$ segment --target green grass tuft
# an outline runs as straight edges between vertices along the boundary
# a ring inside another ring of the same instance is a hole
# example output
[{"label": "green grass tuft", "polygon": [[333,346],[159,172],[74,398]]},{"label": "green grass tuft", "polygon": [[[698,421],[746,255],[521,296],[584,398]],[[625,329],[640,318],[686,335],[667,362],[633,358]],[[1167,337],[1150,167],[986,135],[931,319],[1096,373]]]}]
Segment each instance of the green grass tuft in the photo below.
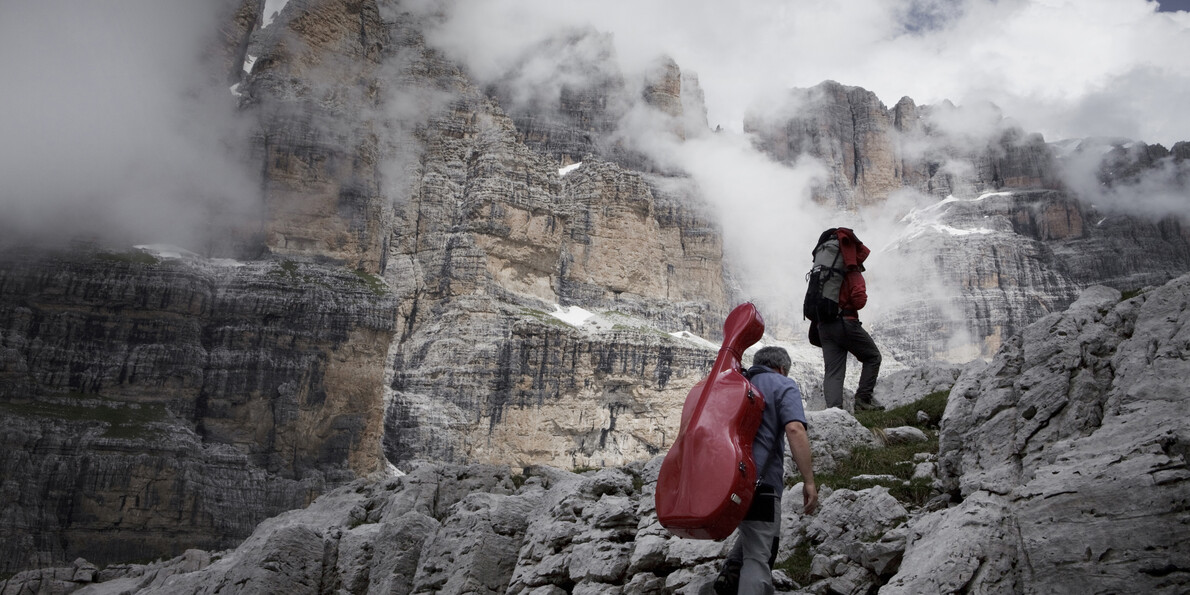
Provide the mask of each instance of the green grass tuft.
[{"label": "green grass tuft", "polygon": [[[946,390],[929,394],[912,403],[884,411],[862,411],[856,412],[855,417],[864,426],[870,428],[885,428],[905,426],[914,426],[925,429],[938,427],[947,403],[950,391]],[[918,422],[917,417],[917,411],[923,411],[930,417],[927,422]]]},{"label": "green grass tuft", "polygon": [[[99,422],[107,425],[103,437],[123,439],[150,439],[156,437],[160,430],[153,425],[168,418],[168,410],[164,404],[155,403],[139,404],[122,402],[91,395],[85,395],[95,399],[77,403],[59,401],[5,402],[0,403],[0,412],[27,417],[37,417],[58,419],[75,422]],[[72,398],[81,398],[83,395],[73,394]]]},{"label": "green grass tuft", "polygon": [[106,261],[130,264],[151,265],[156,265],[160,263],[160,260],[148,253],[138,250],[132,250],[130,251],[117,253],[111,252],[100,252],[95,255],[95,258]]},{"label": "green grass tuft", "polygon": [[1136,297],[1144,292],[1144,288],[1138,288],[1126,291],[1123,291],[1121,297],[1121,301],[1125,301]]},{"label": "green grass tuft", "polygon": [[[911,480],[915,468],[914,457],[919,453],[938,453],[938,428],[950,390],[932,393],[912,403],[886,411],[858,411],[856,417],[866,428],[875,429],[904,426],[914,426],[923,430],[929,439],[925,442],[896,444],[876,448],[857,447],[830,472],[815,473],[817,485],[838,489],[860,490],[879,485],[889,488],[890,494],[906,505],[922,507],[933,495],[932,480]],[[891,476],[896,479],[855,479],[862,475],[880,475]],[[925,411],[929,419],[918,422],[917,411]],[[795,476],[786,481],[792,486],[801,479]]]},{"label": "green grass tuft", "polygon": [[357,269],[352,272],[364,283],[372,293],[379,295],[384,295],[388,290],[387,285],[377,276],[362,270]]},{"label": "green grass tuft", "polygon": [[787,558],[774,564],[774,569],[783,571],[787,576],[799,585],[806,585],[811,582],[810,571],[813,557],[809,540],[805,540],[793,548],[791,555]]}]

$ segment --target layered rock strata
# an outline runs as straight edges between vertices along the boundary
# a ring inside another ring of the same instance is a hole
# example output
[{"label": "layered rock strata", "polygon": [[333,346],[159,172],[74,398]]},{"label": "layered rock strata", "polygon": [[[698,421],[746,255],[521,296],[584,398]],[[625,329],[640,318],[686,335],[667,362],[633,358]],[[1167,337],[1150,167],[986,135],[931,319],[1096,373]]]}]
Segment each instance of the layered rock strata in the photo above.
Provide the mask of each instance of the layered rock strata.
[{"label": "layered rock strata", "polygon": [[384,361],[394,330],[393,305],[380,285],[346,270],[291,263],[219,264],[198,260],[160,260],[143,253],[54,255],[6,252],[0,274],[0,404],[4,446],[0,451],[6,505],[3,516],[5,570],[35,566],[82,555],[98,563],[178,552],[187,547],[225,547],[238,542],[257,522],[282,510],[306,504],[328,486],[384,467],[381,451]]},{"label": "layered rock strata", "polygon": [[848,211],[881,203],[893,192],[907,187],[931,196],[967,195],[1006,188],[1057,188],[1061,182],[1051,153],[1040,135],[1029,135],[1004,123],[997,110],[980,116],[987,130],[971,134],[950,122],[971,116],[954,114],[959,109],[947,102],[938,106],[918,106],[908,97],[902,98],[892,109],[886,107],[873,92],[828,80],[813,88],[792,90],[785,106],[773,113],[751,113],[745,122],[745,130],[755,135],[757,147],[782,163],[792,163],[805,154],[819,160],[827,167],[828,180],[816,189],[815,199]]},{"label": "layered rock strata", "polygon": [[[201,259],[160,261],[137,254],[38,259],[27,265],[15,254],[0,267],[2,386],[6,418],[5,490],[18,505],[6,512],[4,531],[28,536],[5,543],[5,571],[70,561],[80,554],[96,562],[179,553],[183,547],[226,548],[269,514],[304,505],[324,490],[386,465],[385,455],[403,466],[424,458],[586,466],[651,458],[673,439],[682,398],[714,356],[714,348],[668,335],[675,330],[715,338],[727,306],[719,233],[687,180],[635,172],[598,158],[563,176],[560,160],[535,151],[519,140],[515,124],[452,63],[423,43],[418,18],[393,3],[292,0],[265,29],[261,2],[245,2],[223,32],[228,59],[249,58],[238,88],[244,113],[257,117],[256,150],[268,217],[249,256],[275,259],[225,265]],[[575,328],[549,314],[571,304],[612,315],[616,324]],[[672,64],[648,93],[657,104],[676,111],[682,87]]]}]

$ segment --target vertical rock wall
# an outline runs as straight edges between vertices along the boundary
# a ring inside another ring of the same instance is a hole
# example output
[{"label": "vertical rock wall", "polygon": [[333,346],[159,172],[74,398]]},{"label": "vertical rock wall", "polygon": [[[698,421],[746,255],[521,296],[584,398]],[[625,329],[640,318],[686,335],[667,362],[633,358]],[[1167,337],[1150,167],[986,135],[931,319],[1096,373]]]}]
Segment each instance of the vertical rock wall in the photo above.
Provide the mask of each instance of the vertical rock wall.
[{"label": "vertical rock wall", "polygon": [[384,468],[381,451],[384,363],[394,328],[391,302],[360,277],[346,270],[307,265],[266,263],[237,266],[197,260],[159,260],[142,253],[53,255],[9,252],[0,269],[0,422],[3,426],[0,459],[6,505],[0,524],[4,534],[3,566],[7,571],[82,556],[100,563],[157,556],[195,546],[221,548],[234,544],[264,518],[306,504],[328,486]]}]

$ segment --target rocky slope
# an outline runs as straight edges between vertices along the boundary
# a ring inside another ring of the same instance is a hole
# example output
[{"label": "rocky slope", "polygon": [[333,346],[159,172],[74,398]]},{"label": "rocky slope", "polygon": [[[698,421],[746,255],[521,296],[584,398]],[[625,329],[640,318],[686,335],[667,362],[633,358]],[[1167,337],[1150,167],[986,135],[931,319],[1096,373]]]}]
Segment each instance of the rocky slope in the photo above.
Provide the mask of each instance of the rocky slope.
[{"label": "rocky slope", "polygon": [[[1183,545],[1190,536],[1185,511],[1190,489],[1183,381],[1190,373],[1190,275],[1126,300],[1109,287],[1091,287],[1069,310],[1044,317],[1007,343],[991,362],[968,365],[952,391],[942,420],[935,486],[946,494],[920,506],[897,500],[886,487],[823,490],[821,511],[808,517],[798,513],[798,486],[785,492],[780,566],[790,569],[789,558],[802,555],[808,582],[798,586],[782,571],[774,573],[779,592],[826,593],[1018,592],[1022,593],[1142,591],[1148,593],[1181,593],[1190,582],[1190,560]],[[236,550],[215,554],[194,550],[172,561],[98,569],[82,559],[65,568],[24,573],[7,581],[4,593],[43,587],[85,593],[195,593],[277,591],[300,593],[706,593],[729,542],[686,540],[670,536],[656,523],[652,492],[661,457],[649,463],[577,474],[540,466],[517,478],[502,467],[422,465],[402,477],[361,480],[324,496],[307,508],[270,519]],[[832,409],[810,415],[817,473],[828,471],[854,447],[871,444],[872,436],[845,412]],[[925,476],[935,467],[927,458]]]},{"label": "rocky slope", "polygon": [[963,500],[957,506],[919,518],[909,525],[911,536],[900,573],[881,593],[914,593],[964,589],[975,592],[1183,592],[1190,581],[1190,559],[1183,544],[1190,535],[1185,509],[1190,493],[1190,470],[1187,466],[1186,378],[1190,376],[1190,277],[1186,276],[1122,302],[1119,292],[1101,287],[1089,289],[1067,312],[1046,316],[1009,341],[986,367],[969,367],[953,389],[942,427],[939,463],[942,486]]},{"label": "rocky slope", "polygon": [[[706,587],[729,543],[684,540],[672,537],[657,523],[652,495],[661,456],[648,462],[578,474],[549,467],[532,467],[517,477],[501,466],[422,464],[404,476],[360,480],[321,497],[304,510],[290,512],[266,521],[235,551],[211,553],[194,549],[173,560],[145,565],[114,565],[102,570],[84,560],[77,560],[71,568],[24,572],[3,584],[3,593],[42,588],[81,593],[149,593],[278,592],[309,593],[636,593],[693,592]],[[848,532],[857,535],[904,521],[905,509],[881,487],[859,494],[844,489],[827,498],[827,510],[838,510],[834,519],[821,518],[815,529],[838,537]],[[872,435],[845,413],[833,409],[815,421],[821,467],[829,464],[828,450],[840,456],[856,443],[872,444]],[[851,527],[856,509],[868,511],[866,528]]]},{"label": "rocky slope", "polygon": [[[266,28],[261,0],[227,2],[227,20],[211,53],[219,85],[228,72],[243,115],[253,120],[251,162],[259,165],[262,217],[236,225],[232,242],[243,266],[200,258],[146,258],[120,249],[108,256],[5,252],[0,265],[0,407],[4,408],[3,490],[9,502],[0,530],[27,537],[5,542],[1,572],[65,563],[81,555],[97,563],[227,546],[248,535],[258,521],[391,463],[410,468],[422,460],[578,467],[629,464],[662,453],[675,432],[681,399],[708,366],[724,315],[738,299],[717,218],[691,179],[654,161],[621,130],[626,117],[644,112],[673,140],[707,132],[698,79],[664,57],[644,76],[620,72],[606,35],[584,30],[547,43],[550,52],[575,53],[556,96],[521,98],[535,69],[528,63],[481,89],[460,65],[426,43],[422,32],[436,16],[392,0],[291,0]],[[806,150],[832,172],[819,200],[847,208],[872,206],[905,189],[956,199],[912,212],[895,247],[923,265],[871,272],[873,281],[911,293],[905,309],[881,312],[871,328],[892,357],[960,359],[989,353],[1037,317],[1063,309],[1085,285],[1103,282],[1124,290],[1157,283],[1190,268],[1185,223],[1109,214],[1054,189],[1054,159],[1038,138],[1007,128],[974,142],[946,126],[955,107],[918,107],[906,99],[889,111],[865,90],[830,83],[796,96],[808,109],[795,119],[765,116],[750,123],[763,149],[785,161]],[[1167,155],[1145,150],[1140,170],[1186,157],[1182,145]],[[813,379],[816,359],[799,360],[799,373]]]}]

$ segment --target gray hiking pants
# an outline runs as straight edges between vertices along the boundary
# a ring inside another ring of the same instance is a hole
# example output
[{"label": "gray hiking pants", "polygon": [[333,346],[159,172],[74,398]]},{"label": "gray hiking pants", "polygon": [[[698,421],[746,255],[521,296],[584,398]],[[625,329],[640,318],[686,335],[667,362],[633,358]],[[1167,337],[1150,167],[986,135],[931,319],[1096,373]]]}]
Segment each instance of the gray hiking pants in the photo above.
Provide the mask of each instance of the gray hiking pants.
[{"label": "gray hiking pants", "polygon": [[770,562],[776,551],[775,540],[780,535],[780,499],[769,495],[774,503],[772,508],[774,512],[772,521],[760,520],[745,520],[740,523],[738,537],[727,558],[740,564],[738,595],[771,595],[774,591]]},{"label": "gray hiking pants", "polygon": [[822,345],[824,361],[824,376],[823,387],[825,400],[828,407],[843,408],[843,387],[848,353],[853,355],[863,364],[855,398],[856,402],[870,403],[877,379],[881,362],[881,354],[871,337],[863,328],[859,320],[842,318],[833,322],[819,325],[818,329]]}]

